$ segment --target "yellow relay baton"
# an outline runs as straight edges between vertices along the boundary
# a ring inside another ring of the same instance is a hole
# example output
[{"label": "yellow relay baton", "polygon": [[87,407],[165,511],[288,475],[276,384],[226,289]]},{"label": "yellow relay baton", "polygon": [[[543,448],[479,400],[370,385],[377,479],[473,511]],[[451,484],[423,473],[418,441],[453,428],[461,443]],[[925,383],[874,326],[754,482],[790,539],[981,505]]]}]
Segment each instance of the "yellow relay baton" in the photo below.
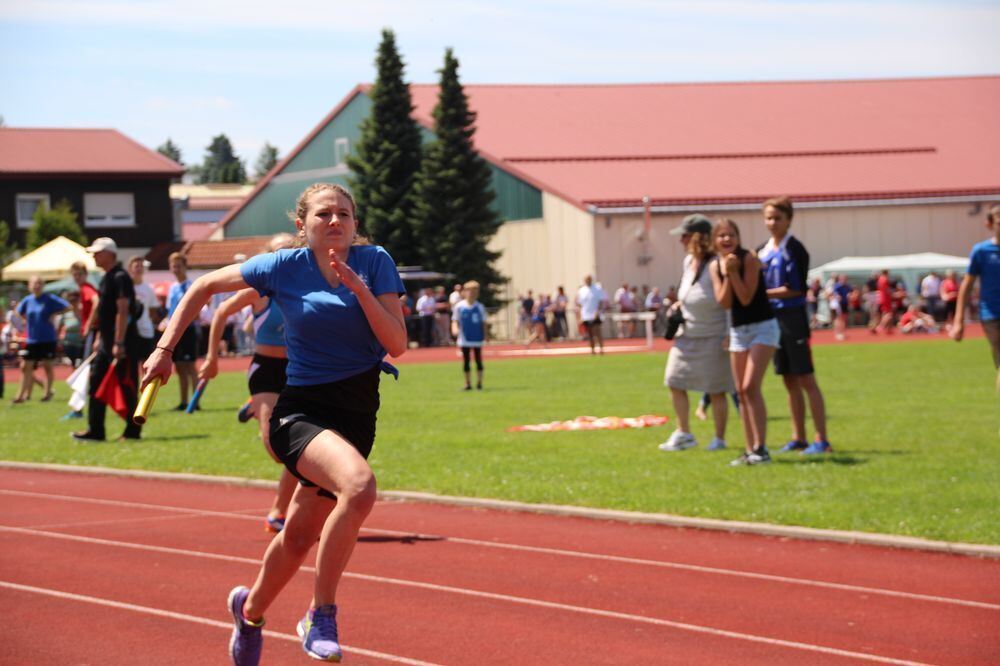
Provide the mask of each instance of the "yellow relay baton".
[{"label": "yellow relay baton", "polygon": [[144,425],[152,408],[154,402],[158,391],[162,383],[162,376],[156,376],[145,387],[138,402],[133,418],[133,422],[137,425]]}]

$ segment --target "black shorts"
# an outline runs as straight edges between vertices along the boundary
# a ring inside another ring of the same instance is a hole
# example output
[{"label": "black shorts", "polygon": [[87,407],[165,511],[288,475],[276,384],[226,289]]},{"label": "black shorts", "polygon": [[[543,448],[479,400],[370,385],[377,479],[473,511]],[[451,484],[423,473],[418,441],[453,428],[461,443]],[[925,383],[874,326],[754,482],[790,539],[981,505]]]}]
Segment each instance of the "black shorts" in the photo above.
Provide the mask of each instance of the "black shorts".
[{"label": "black shorts", "polygon": [[[281,391],[270,420],[270,443],[272,451],[303,486],[312,487],[318,485],[298,473],[297,463],[307,445],[324,430],[335,431],[352,445],[367,460],[375,441],[378,398],[379,365],[371,370],[339,382],[312,386],[287,386]],[[323,488],[318,493],[323,496],[334,497],[330,489]]]},{"label": "black shorts", "polygon": [[805,308],[786,308],[774,310],[780,331],[780,347],[775,351],[774,362],[776,373],[780,375],[805,375],[812,374],[814,370],[809,340],[810,334],[808,318]]},{"label": "black shorts", "polygon": [[596,316],[593,320],[584,320],[583,323],[584,326],[588,332],[592,331],[596,326],[599,331],[602,321],[600,316]]},{"label": "black shorts", "polygon": [[197,358],[198,348],[198,336],[197,329],[194,325],[190,325],[184,332],[175,347],[172,356],[173,363],[186,362],[195,362]]},{"label": "black shorts", "polygon": [[151,354],[155,347],[155,342],[153,338],[147,338],[138,336],[135,345],[136,356],[138,360],[143,361]]},{"label": "black shorts", "polygon": [[482,353],[482,347],[476,346],[478,347],[461,347],[461,351],[463,359],[463,368],[467,373],[470,369],[470,355],[474,355],[477,370],[483,370]]},{"label": "black shorts", "polygon": [[248,369],[247,375],[250,395],[256,395],[262,393],[280,393],[286,386],[286,370],[288,362],[286,358],[272,357],[255,354]]},{"label": "black shorts", "polygon": [[57,342],[37,342],[35,343],[28,343],[23,354],[24,359],[30,361],[36,361],[53,360],[55,357]]}]

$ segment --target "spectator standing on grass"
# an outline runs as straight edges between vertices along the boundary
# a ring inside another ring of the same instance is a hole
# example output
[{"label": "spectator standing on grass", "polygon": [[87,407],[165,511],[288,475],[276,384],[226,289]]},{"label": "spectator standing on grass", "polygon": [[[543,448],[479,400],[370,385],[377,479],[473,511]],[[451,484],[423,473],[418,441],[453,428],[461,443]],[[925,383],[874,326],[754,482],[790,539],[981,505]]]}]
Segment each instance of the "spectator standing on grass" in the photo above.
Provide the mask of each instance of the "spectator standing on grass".
[{"label": "spectator standing on grass", "polygon": [[[768,296],[781,332],[780,346],[774,357],[775,371],[782,377],[787,391],[793,429],[791,440],[782,448],[782,452],[799,451],[808,454],[826,453],[832,450],[827,438],[824,398],[815,376],[810,346],[810,331],[805,307],[804,288],[809,266],[809,255],[802,243],[789,232],[794,212],[791,200],[786,197],[767,200],[763,206],[765,222],[771,237],[757,252],[763,266]],[[805,410],[807,399],[815,429],[815,438],[812,444],[806,443]]]},{"label": "spectator standing on grass", "polygon": [[[614,293],[614,302],[618,309],[619,313],[626,314],[631,314],[636,312],[636,303],[632,292],[626,282]],[[635,329],[635,321],[631,319],[623,319],[617,333],[619,338],[628,338],[633,337]]]},{"label": "spectator standing on grass", "polygon": [[58,317],[58,338],[62,346],[63,353],[69,361],[71,366],[75,369],[83,359],[83,346],[82,325],[80,321],[79,304],[79,291],[74,291],[63,292],[62,297],[70,304],[71,309],[64,312]]},{"label": "spectator standing on grass", "polygon": [[[761,387],[765,373],[779,343],[781,332],[768,298],[762,264],[755,254],[742,248],[738,227],[731,219],[718,220],[713,230],[713,243],[717,256],[710,268],[714,291],[720,306],[730,311],[729,349],[733,380],[740,397],[740,414],[745,436],[745,449],[743,454],[731,462],[732,466],[766,464],[771,460],[767,446],[767,411]],[[804,306],[802,307],[800,325],[808,329]]]},{"label": "spectator standing on grass", "polygon": [[708,393],[712,402],[715,434],[707,449],[711,451],[726,449],[725,436],[728,414],[726,394],[733,391],[734,385],[729,356],[725,349],[728,328],[726,311],[718,302],[709,267],[715,255],[712,250],[712,224],[704,215],[695,214],[685,217],[681,225],[671,231],[671,235],[677,235],[686,252],[677,302],[671,308],[682,313],[684,321],[673,342],[666,365],[664,383],[669,389],[679,427],[658,447],[662,451],[680,451],[696,446],[697,442],[691,431],[689,391]]},{"label": "spectator standing on grass", "polygon": [[941,283],[940,290],[941,304],[946,330],[950,331],[954,321],[957,306],[959,291],[959,283],[955,270],[947,270]]},{"label": "spectator standing on grass", "polygon": [[525,347],[529,349],[535,341],[540,340],[547,346],[548,342],[548,335],[546,327],[547,314],[550,306],[550,301],[547,295],[541,293],[535,303],[534,303],[530,321],[530,335]]},{"label": "spectator standing on grass", "polygon": [[465,381],[464,390],[471,391],[470,356],[474,356],[477,372],[476,390],[481,390],[483,383],[483,373],[482,348],[485,342],[486,309],[478,300],[480,285],[475,280],[466,282],[463,286],[464,298],[454,306],[452,318],[452,334],[457,340],[457,344],[461,351],[463,360],[463,369]]},{"label": "spectator standing on grass", "polygon": [[439,285],[435,290],[436,313],[435,316],[435,336],[436,344],[443,346],[447,346],[451,344],[450,332],[451,312],[451,307],[448,295],[443,285]]},{"label": "spectator standing on grass", "polygon": [[[195,386],[197,373],[195,363],[198,357],[199,344],[198,325],[197,321],[192,321],[184,330],[182,336],[173,349],[172,357],[177,371],[180,396],[180,402],[173,410],[185,412],[189,397]],[[170,272],[175,276],[176,281],[169,289],[167,301],[167,319],[173,316],[180,302],[192,283],[187,274],[187,257],[179,252],[174,252],[169,256],[168,263]]]},{"label": "spectator standing on grass", "polygon": [[22,384],[18,396],[13,400],[13,404],[20,404],[30,399],[32,389],[35,382],[34,373],[35,368],[41,365],[45,374],[44,394],[41,401],[47,403],[53,396],[52,388],[54,380],[53,361],[56,357],[57,335],[54,318],[72,307],[69,302],[57,296],[43,292],[43,283],[39,275],[30,277],[28,285],[30,292],[18,305],[17,313],[27,322],[26,348],[24,357]]},{"label": "spectator standing on grass", "polygon": [[88,270],[86,264],[80,260],[71,264],[70,273],[80,295],[80,307],[81,329],[84,340],[83,354],[85,358],[90,355],[97,329],[96,317],[99,300],[99,293],[88,280]]},{"label": "spectator standing on grass", "polygon": [[940,296],[941,280],[935,271],[931,271],[928,275],[923,278],[920,283],[920,294],[924,304],[924,308],[926,312],[936,319],[940,317],[940,307],[941,301]]},{"label": "spectator standing on grass", "polygon": [[842,274],[837,276],[827,291],[827,295],[830,312],[831,323],[834,330],[836,340],[841,341],[845,339],[850,296],[852,291],[846,275]]},{"label": "spectator standing on grass", "polygon": [[137,307],[136,308],[140,313],[136,319],[136,328],[138,336],[137,361],[141,365],[153,350],[155,344],[154,340],[155,326],[158,321],[153,319],[159,317],[159,304],[152,287],[144,282],[145,271],[147,262],[141,256],[133,256],[128,263],[128,273],[133,282]]},{"label": "spectator standing on grass", "polygon": [[429,347],[433,345],[434,325],[434,321],[437,310],[437,303],[430,288],[424,288],[422,294],[416,304],[416,308],[420,322],[420,343],[421,347]]},{"label": "spectator standing on grass", "polygon": [[[134,413],[137,402],[138,371],[137,356],[138,337],[133,317],[135,302],[133,282],[117,257],[117,246],[111,238],[103,237],[95,240],[86,250],[93,254],[95,262],[105,273],[101,281],[97,311],[97,334],[94,346],[96,354],[91,364],[89,392],[88,427],[86,431],[72,433],[72,437],[79,441],[105,441],[106,404],[96,397],[97,390],[110,371],[115,373],[123,395],[127,415]],[[119,440],[138,440],[141,436],[141,427],[128,418],[125,429]]]},{"label": "spectator standing on grass", "polygon": [[568,304],[568,298],[562,285],[557,287],[557,292],[552,302],[553,326],[553,337],[562,338],[567,338],[569,333],[566,313]]},{"label": "spectator standing on grass", "polygon": [[592,276],[588,275],[584,279],[584,284],[578,289],[575,300],[575,304],[579,311],[578,318],[585,330],[590,346],[592,355],[596,353],[595,344],[603,356],[604,348],[603,336],[601,328],[602,324],[601,314],[607,304],[607,298],[602,288],[593,282]]},{"label": "spectator standing on grass", "polygon": [[993,205],[986,220],[986,227],[992,233],[992,237],[973,246],[970,256],[969,267],[959,289],[955,317],[950,336],[958,342],[963,339],[965,330],[965,319],[976,281],[980,282],[979,318],[984,332],[990,345],[994,363],[998,370],[996,390],[1000,391],[1000,205]]}]

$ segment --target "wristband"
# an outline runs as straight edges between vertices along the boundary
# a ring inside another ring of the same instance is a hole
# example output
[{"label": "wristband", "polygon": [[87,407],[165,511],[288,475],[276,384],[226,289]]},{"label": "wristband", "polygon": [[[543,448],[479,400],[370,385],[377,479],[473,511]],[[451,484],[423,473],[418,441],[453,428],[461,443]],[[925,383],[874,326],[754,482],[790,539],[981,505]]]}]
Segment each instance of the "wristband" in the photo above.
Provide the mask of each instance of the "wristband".
[{"label": "wristband", "polygon": [[158,344],[155,348],[173,353],[174,350],[166,347],[158,346]]}]

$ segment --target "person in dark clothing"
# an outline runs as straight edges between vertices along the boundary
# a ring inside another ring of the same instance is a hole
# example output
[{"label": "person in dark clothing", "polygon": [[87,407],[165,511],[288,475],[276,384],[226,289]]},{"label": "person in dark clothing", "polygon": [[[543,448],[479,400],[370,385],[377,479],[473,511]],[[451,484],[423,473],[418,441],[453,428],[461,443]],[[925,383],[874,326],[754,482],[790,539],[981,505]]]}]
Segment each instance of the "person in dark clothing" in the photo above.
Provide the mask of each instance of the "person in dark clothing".
[{"label": "person in dark clothing", "polygon": [[[94,346],[96,354],[91,366],[87,431],[71,433],[77,441],[105,441],[105,429],[106,404],[94,396],[109,371],[116,372],[124,397],[128,414],[133,413],[137,402],[138,370],[138,335],[134,320],[135,298],[133,281],[117,258],[117,245],[111,238],[97,238],[87,250],[93,254],[96,264],[106,272],[101,282],[97,316],[97,339]],[[141,438],[141,427],[128,418],[126,427],[119,441]]]}]

